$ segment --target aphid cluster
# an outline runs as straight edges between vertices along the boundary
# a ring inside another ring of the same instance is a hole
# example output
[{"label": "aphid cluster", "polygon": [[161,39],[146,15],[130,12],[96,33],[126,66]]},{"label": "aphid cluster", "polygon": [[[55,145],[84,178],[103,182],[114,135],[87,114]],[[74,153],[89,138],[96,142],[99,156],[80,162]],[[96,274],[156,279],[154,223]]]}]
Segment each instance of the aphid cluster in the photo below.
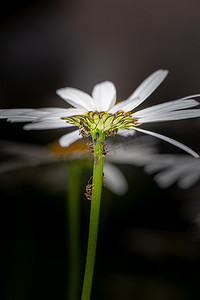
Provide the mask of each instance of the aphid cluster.
[{"label": "aphid cluster", "polygon": [[94,154],[94,150],[93,143],[92,141],[88,141],[86,144],[89,150],[92,154]]},{"label": "aphid cluster", "polygon": [[86,127],[81,120],[80,123],[81,127],[79,127],[79,135],[82,135],[83,138],[86,138],[91,136],[90,132],[90,128]]},{"label": "aphid cluster", "polygon": [[105,133],[106,136],[110,136],[114,135],[115,136],[117,134],[118,130],[118,128],[116,129],[105,132]]},{"label": "aphid cluster", "polygon": [[97,131],[96,135],[96,139],[93,140],[93,143],[92,141],[88,141],[86,144],[89,150],[93,155],[94,153],[94,146],[96,146],[98,138],[99,138],[99,134]]},{"label": "aphid cluster", "polygon": [[[86,144],[89,150],[93,155],[94,153],[94,147],[96,144],[99,137],[99,133],[97,131],[96,135],[96,139],[93,140],[93,143],[92,141],[88,141]],[[102,144],[102,156],[105,157],[108,153],[107,147],[105,142],[100,143]]]},{"label": "aphid cluster", "polygon": [[[84,193],[87,199],[90,200],[92,199],[92,192],[94,185],[91,183],[90,182],[92,178],[92,175],[88,181],[88,184],[86,186],[86,192]],[[92,141],[88,141],[86,144],[89,150],[93,155],[94,153],[94,146],[96,146],[98,140],[100,135],[99,136],[99,132],[96,132],[96,139],[93,140],[93,143]],[[106,143],[104,142],[101,143],[102,147],[102,156],[105,157],[108,153],[106,145]],[[104,175],[103,173],[102,180],[102,186],[104,186],[104,181],[103,183]],[[98,156],[96,154],[95,159],[98,160]]]}]

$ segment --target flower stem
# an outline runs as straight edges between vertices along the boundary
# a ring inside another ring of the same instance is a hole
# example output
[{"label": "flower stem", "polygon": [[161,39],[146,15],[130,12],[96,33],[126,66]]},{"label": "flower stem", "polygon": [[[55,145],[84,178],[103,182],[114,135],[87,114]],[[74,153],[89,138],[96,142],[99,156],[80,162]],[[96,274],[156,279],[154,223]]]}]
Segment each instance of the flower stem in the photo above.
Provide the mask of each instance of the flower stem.
[{"label": "flower stem", "polygon": [[80,281],[81,283],[80,274],[81,274],[80,267],[80,188],[79,190],[80,182],[80,174],[81,168],[77,162],[72,161],[68,164],[69,176],[67,194],[67,200],[66,206],[67,212],[67,228],[69,239],[68,238],[69,248],[69,258],[68,262],[69,266],[69,275],[68,288],[66,298],[68,300],[78,300],[80,296]]},{"label": "flower stem", "polygon": [[82,295],[81,300],[89,300],[90,298],[93,278],[96,250],[98,231],[99,218],[101,198],[102,183],[103,169],[103,147],[102,143],[104,142],[105,136],[103,132],[93,132],[91,134],[93,139],[94,157],[93,176],[92,197],[91,201],[90,220],[89,230],[88,243],[85,271],[83,284]]}]

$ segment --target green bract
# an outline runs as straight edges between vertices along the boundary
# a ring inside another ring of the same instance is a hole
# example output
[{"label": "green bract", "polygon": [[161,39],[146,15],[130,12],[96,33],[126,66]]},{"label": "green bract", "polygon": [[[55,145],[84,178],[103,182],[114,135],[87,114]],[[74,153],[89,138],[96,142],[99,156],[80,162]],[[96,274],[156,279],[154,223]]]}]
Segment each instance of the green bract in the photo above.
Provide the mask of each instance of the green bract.
[{"label": "green bract", "polygon": [[74,125],[78,127],[79,127],[80,132],[84,137],[89,135],[92,132],[104,132],[105,135],[108,136],[115,134],[120,130],[123,130],[132,128],[137,125],[137,119],[132,116],[130,112],[125,112],[121,110],[114,113],[110,113],[102,111],[103,112],[94,111],[90,111],[83,115],[84,114],[68,117],[62,117],[62,119],[66,120],[66,122]]}]

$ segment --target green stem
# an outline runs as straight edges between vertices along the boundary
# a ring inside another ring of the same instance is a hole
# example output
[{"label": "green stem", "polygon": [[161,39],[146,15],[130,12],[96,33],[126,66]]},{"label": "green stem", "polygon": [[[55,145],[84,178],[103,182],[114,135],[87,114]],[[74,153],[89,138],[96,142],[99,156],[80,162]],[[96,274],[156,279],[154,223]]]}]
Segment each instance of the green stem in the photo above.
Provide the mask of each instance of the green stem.
[{"label": "green stem", "polygon": [[69,300],[78,300],[80,296],[80,272],[81,274],[80,267],[80,187],[80,173],[81,169],[78,163],[71,161],[68,166],[69,168],[69,173],[67,195],[67,206],[66,204],[67,212],[67,229],[69,237],[68,241],[69,243],[69,262],[68,260],[69,268],[69,277],[67,294],[66,299]]},{"label": "green stem", "polygon": [[99,218],[101,198],[102,183],[103,169],[103,157],[102,153],[103,149],[102,143],[104,142],[105,136],[103,132],[98,132],[98,139],[96,133],[96,132],[91,133],[93,139],[94,155],[93,177],[92,198],[91,202],[90,219],[89,231],[88,242],[87,254],[86,261],[84,279],[83,284],[82,295],[81,300],[89,300],[90,298],[93,278],[96,250],[98,231]]}]

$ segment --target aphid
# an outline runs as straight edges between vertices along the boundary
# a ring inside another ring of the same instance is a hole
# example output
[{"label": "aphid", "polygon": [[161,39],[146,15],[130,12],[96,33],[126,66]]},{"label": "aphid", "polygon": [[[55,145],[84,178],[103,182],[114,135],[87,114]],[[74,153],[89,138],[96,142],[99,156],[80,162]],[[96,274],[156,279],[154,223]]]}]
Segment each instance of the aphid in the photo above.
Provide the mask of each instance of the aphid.
[{"label": "aphid", "polygon": [[88,184],[86,186],[86,193],[84,193],[87,199],[90,200],[92,199],[92,194],[93,184],[90,183],[90,179],[91,180],[93,176],[92,175],[88,181]]},{"label": "aphid", "polygon": [[97,143],[97,140],[95,139],[93,141],[95,147]]},{"label": "aphid", "polygon": [[94,153],[93,143],[90,141],[86,143],[87,146],[89,150],[93,155]]},{"label": "aphid", "polygon": [[82,129],[80,129],[79,132],[80,136],[81,134],[83,138],[86,138],[90,136],[90,132]]},{"label": "aphid", "polygon": [[107,137],[108,136],[116,135],[118,131],[118,129],[115,129],[113,130],[108,131],[105,133]]},{"label": "aphid", "polygon": [[93,184],[90,184],[86,186],[86,193],[84,193],[87,199],[90,200],[92,199],[92,194]]},{"label": "aphid", "polygon": [[104,157],[109,153],[107,149],[106,143],[104,142],[102,142],[102,156]]},{"label": "aphid", "polygon": [[102,180],[102,186],[105,187],[104,179],[105,179],[104,173],[103,171]]},{"label": "aphid", "polygon": [[99,132],[96,132],[96,139],[100,138],[99,137]]},{"label": "aphid", "polygon": [[[88,200],[91,200],[92,198],[92,192],[94,185],[91,183],[90,182],[93,177],[94,176],[91,176],[88,181],[88,184],[86,186],[86,192],[84,194]],[[105,177],[103,172],[102,179],[102,186],[104,187],[105,185],[103,181]]]}]

